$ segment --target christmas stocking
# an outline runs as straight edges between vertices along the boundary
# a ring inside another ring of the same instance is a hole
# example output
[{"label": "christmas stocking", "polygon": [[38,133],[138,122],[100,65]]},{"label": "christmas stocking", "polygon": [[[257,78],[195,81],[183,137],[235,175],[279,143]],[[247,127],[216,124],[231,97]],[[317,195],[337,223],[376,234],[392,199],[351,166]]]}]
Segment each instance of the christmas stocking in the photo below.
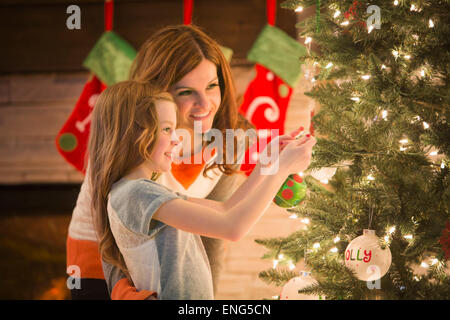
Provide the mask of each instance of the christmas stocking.
[{"label": "christmas stocking", "polygon": [[[306,48],[293,39],[280,29],[270,25],[266,25],[250,51],[247,60],[255,62],[256,76],[254,80],[250,83],[244,95],[244,101],[238,110],[265,136],[274,129],[278,129],[280,134],[284,134],[284,127],[287,110],[293,90],[299,80],[301,71],[301,63],[300,58],[306,54]],[[241,170],[250,173],[254,166],[250,161],[258,156],[250,153],[258,149],[254,147],[249,149]]]},{"label": "christmas stocking", "polygon": [[64,125],[56,138],[57,149],[64,158],[78,170],[85,173],[84,158],[87,147],[91,116],[91,112],[99,95],[106,87],[95,75],[90,77],[90,80],[86,83],[73,111]]},{"label": "christmas stocking", "polygon": [[127,79],[131,64],[136,54],[135,50],[124,40],[112,31],[106,31],[97,42],[83,63],[94,75],[86,84],[80,97],[75,107],[70,116],[56,137],[56,145],[58,150],[66,160],[78,170],[85,173],[85,156],[89,134],[91,115],[96,100],[99,94],[108,86]]}]

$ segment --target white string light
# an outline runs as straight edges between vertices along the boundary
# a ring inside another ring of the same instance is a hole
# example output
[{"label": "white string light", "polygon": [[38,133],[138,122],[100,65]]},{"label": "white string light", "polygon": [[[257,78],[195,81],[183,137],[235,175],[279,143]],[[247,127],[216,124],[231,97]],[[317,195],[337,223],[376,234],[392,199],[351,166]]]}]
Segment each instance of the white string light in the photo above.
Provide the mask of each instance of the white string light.
[{"label": "white string light", "polygon": [[329,250],[334,253],[338,252],[338,248],[337,247],[333,247],[333,248]]},{"label": "white string light", "polygon": [[371,24],[368,29],[368,33],[372,33],[371,32],[374,28],[373,24],[372,26]]},{"label": "white string light", "polygon": [[299,217],[295,214],[292,214],[288,217],[291,219],[296,219]]},{"label": "white string light", "polygon": [[384,69],[386,69],[386,65],[383,64],[381,67],[382,71]]},{"label": "white string light", "polygon": [[327,179],[323,179],[319,181],[324,184],[328,184],[329,182],[329,180]]},{"label": "white string light", "polygon": [[395,233],[396,227],[394,226],[389,229],[389,233],[392,234],[394,231]]},{"label": "white string light", "polygon": [[273,268],[274,270],[277,266],[279,261],[275,259],[273,261]]},{"label": "white string light", "polygon": [[334,63],[330,62],[324,67],[327,69],[331,68],[333,65],[333,64]]},{"label": "white string light", "polygon": [[342,13],[338,10],[334,13],[334,16],[332,17],[336,18]]},{"label": "white string light", "polygon": [[405,138],[405,139],[400,140],[399,142],[402,144],[407,144],[408,143],[408,139]]},{"label": "white string light", "polygon": [[413,235],[409,234],[410,235],[405,235],[404,237],[405,239],[409,239],[409,240],[413,239]]},{"label": "white string light", "polygon": [[307,44],[311,42],[312,40],[312,38],[310,37],[306,37],[305,42],[303,43]]},{"label": "white string light", "polygon": [[320,243],[314,243],[313,246],[314,249],[316,249],[320,248]]},{"label": "white string light", "polygon": [[310,223],[310,219],[308,218],[304,218],[300,220],[301,222],[305,224],[309,224]]},{"label": "white string light", "polygon": [[367,177],[368,180],[373,181],[376,179],[371,175],[373,174],[369,174]]},{"label": "white string light", "polygon": [[429,266],[424,260],[421,264],[421,267],[426,268],[430,267]]},{"label": "white string light", "polygon": [[336,243],[340,241],[340,237],[338,236],[334,238],[333,242]]},{"label": "white string light", "polygon": [[424,129],[428,129],[429,128],[429,124],[427,122],[423,122],[423,125]]},{"label": "white string light", "polygon": [[396,7],[399,3],[399,1],[397,0],[395,0],[394,3],[394,4]]},{"label": "white string light", "polygon": [[371,77],[371,75],[364,75],[360,77],[365,80],[369,80]]},{"label": "white string light", "polygon": [[343,26],[345,26],[349,25],[349,21],[347,20],[343,22],[340,24]]},{"label": "white string light", "polygon": [[358,97],[354,97],[350,98],[350,99],[356,102],[359,102],[360,100],[360,98]]},{"label": "white string light", "polygon": [[430,18],[429,21],[429,25],[428,23],[429,27],[429,28],[433,28],[434,27],[434,23]]},{"label": "white string light", "polygon": [[297,12],[302,12],[303,11],[303,7],[301,6],[297,7],[294,11]]},{"label": "white string light", "polygon": [[396,59],[399,55],[399,52],[397,50],[393,50],[392,53]]},{"label": "white string light", "polygon": [[289,269],[291,270],[295,269],[295,266],[291,260],[289,260],[288,265]]},{"label": "white string light", "polygon": [[409,55],[405,55],[404,58],[408,60],[412,59],[411,58],[411,56]]}]

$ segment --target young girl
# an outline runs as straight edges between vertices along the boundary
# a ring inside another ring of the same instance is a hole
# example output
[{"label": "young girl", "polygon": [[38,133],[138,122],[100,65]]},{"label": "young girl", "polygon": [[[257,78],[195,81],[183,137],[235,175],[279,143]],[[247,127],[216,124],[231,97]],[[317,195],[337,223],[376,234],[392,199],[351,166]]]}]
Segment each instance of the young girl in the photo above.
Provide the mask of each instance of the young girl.
[{"label": "young girl", "polygon": [[288,174],[305,170],[309,164],[315,139],[309,136],[297,141],[290,136],[283,136],[273,140],[267,147],[276,150],[275,144],[281,143],[282,150],[278,158],[278,173],[270,175],[260,175],[260,163],[250,176],[226,202],[192,198],[174,192],[155,182],[157,175],[170,170],[174,149],[179,143],[175,133],[177,122],[177,109],[169,94],[159,93],[151,84],[127,81],[110,87],[100,95],[93,112],[89,147],[90,167],[88,173],[92,186],[92,204],[99,239],[102,258],[107,262],[121,269],[138,290],[156,291],[158,299],[213,299],[213,288],[210,268],[200,235],[236,241],[243,237],[264,213]]}]

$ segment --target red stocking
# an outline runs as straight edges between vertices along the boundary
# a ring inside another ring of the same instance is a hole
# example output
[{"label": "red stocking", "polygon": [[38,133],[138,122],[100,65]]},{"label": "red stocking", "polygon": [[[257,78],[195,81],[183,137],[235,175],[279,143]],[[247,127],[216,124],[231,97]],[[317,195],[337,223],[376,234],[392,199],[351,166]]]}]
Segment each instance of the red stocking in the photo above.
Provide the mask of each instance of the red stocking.
[{"label": "red stocking", "polygon": [[94,75],[91,80],[87,82],[77,102],[75,107],[70,116],[60,131],[56,138],[56,145],[58,150],[64,158],[78,170],[85,173],[85,154],[87,147],[91,117],[91,113],[95,104],[98,95],[107,87]]}]

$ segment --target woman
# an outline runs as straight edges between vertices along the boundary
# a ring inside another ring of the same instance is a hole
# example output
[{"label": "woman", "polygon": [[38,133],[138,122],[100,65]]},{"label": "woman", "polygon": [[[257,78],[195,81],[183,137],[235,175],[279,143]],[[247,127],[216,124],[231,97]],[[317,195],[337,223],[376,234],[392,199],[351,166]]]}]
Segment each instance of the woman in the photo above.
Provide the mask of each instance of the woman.
[{"label": "woman", "polygon": [[[229,65],[216,42],[195,26],[178,25],[166,27],[157,32],[145,42],[139,51],[130,71],[130,80],[147,81],[160,88],[171,93],[178,109],[179,127],[190,132],[190,154],[181,154],[187,160],[194,160],[196,155],[201,154],[206,142],[195,136],[214,128],[223,132],[227,129],[250,128],[248,122],[238,114],[234,86]],[[67,243],[67,266],[79,266],[81,282],[80,289],[72,289],[72,299],[79,299],[121,299],[147,299],[153,296],[155,292],[145,291],[137,291],[120,271],[105,263],[103,271],[98,248],[98,241],[93,222],[91,208],[91,194],[89,181],[85,178],[80,191],[69,228]],[[200,163],[184,163],[172,165],[172,170],[161,175],[157,182],[176,192],[181,192],[187,196],[222,201],[227,200],[246,177],[238,172],[238,165],[218,164],[212,161]],[[224,247],[224,241],[201,237],[209,259],[213,278],[214,291],[217,290],[218,275],[222,266]],[[195,122],[200,123],[201,133],[193,131]],[[108,279],[113,279],[107,286],[103,272],[108,273]],[[224,142],[222,154],[226,154],[227,146]],[[235,160],[239,157],[235,152]],[[185,140],[183,145],[189,142]]]}]

